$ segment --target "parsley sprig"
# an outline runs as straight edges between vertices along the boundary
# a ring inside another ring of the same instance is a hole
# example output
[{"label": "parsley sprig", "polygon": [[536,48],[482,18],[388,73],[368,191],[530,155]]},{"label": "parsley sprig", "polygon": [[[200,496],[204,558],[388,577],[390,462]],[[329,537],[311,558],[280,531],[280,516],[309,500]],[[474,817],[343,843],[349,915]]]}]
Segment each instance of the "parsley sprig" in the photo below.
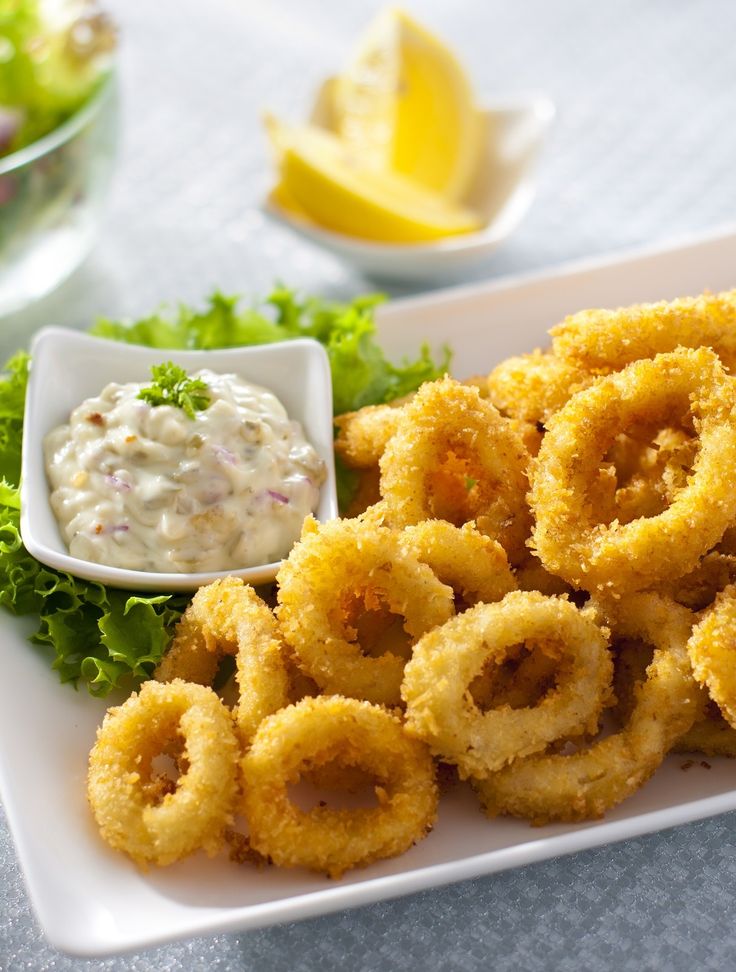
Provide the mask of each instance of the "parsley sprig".
[{"label": "parsley sprig", "polygon": [[195,411],[205,410],[211,402],[208,387],[203,380],[190,378],[185,370],[169,361],[151,368],[153,384],[141,390],[138,397],[152,405],[168,405],[182,409],[189,418],[195,418]]}]

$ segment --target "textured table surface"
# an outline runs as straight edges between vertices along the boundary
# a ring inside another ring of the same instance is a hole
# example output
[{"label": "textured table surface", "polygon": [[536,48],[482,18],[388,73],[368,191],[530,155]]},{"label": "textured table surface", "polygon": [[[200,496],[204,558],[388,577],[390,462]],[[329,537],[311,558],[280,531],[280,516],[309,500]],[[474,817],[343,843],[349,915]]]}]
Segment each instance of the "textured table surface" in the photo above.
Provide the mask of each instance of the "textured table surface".
[{"label": "textured table surface", "polygon": [[[329,4],[315,0],[156,0],[117,0],[112,5],[122,30],[123,150],[109,210],[95,251],[81,270],[53,296],[4,324],[3,346],[45,322],[81,325],[99,314],[139,314],[166,300],[199,300],[212,288],[262,294],[276,277],[314,292],[345,296],[372,286],[332,258],[267,221],[257,207],[269,177],[257,112],[266,105],[297,119],[319,78],[341,63],[347,46],[378,6],[368,0]],[[668,0],[627,0],[594,5],[583,0],[453,1],[415,0],[411,9],[450,40],[463,55],[479,92],[505,94],[542,88],[557,102],[558,116],[541,173],[538,199],[523,226],[475,278],[530,271],[565,261],[689,234],[736,218],[736,59],[733,55],[736,7],[725,0],[676,5]],[[4,820],[0,824],[0,969],[67,972],[85,969],[188,970],[434,969],[559,970],[726,969],[736,962],[736,815],[731,814],[664,833],[342,914],[246,934],[214,936],[98,962],[69,959],[46,946],[31,910]]]}]

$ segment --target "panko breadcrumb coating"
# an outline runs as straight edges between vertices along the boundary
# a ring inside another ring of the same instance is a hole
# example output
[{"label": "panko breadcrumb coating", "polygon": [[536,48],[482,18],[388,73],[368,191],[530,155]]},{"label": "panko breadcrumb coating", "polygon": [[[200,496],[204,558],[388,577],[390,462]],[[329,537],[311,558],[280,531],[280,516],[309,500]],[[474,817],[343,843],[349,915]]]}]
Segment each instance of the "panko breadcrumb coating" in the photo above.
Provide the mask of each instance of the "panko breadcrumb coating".
[{"label": "panko breadcrumb coating", "polygon": [[699,296],[655,303],[644,303],[613,310],[599,309],[581,311],[566,318],[562,323],[551,329],[554,354],[597,372],[618,370],[637,360],[651,358],[660,353],[673,351],[679,347],[693,348],[708,347],[717,352],[729,371],[736,362],[736,289],[717,294],[705,293]]},{"label": "panko breadcrumb coating", "polygon": [[[226,827],[231,824],[238,791],[238,760],[240,751],[230,713],[210,688],[176,679],[170,683],[147,682],[121,706],[108,710],[90,755],[87,790],[89,802],[103,839],[113,848],[124,852],[143,868],[150,862],[164,867],[202,848],[211,856],[221,849]],[[153,763],[156,756],[172,751],[179,766],[180,775],[173,785],[162,787]]]},{"label": "panko breadcrumb coating", "polygon": [[[248,822],[252,847],[281,867],[307,867],[337,879],[348,869],[402,853],[427,834],[436,819],[438,792],[434,764],[425,745],[407,736],[399,718],[380,707],[353,699],[326,696],[305,700],[264,720],[241,764],[244,782],[243,811]],[[338,764],[350,768],[359,767],[373,778],[377,806],[337,810],[322,804],[304,811],[293,803],[287,788],[312,769]]]}]

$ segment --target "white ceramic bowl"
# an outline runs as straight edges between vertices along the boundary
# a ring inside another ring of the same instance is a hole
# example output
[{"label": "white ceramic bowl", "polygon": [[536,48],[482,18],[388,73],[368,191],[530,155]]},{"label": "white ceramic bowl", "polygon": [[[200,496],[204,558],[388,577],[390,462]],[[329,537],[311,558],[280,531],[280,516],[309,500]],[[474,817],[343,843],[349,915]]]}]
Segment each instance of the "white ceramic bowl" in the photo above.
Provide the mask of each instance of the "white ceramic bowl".
[{"label": "white ceramic bowl", "polygon": [[452,237],[435,242],[412,244],[384,244],[349,236],[325,229],[306,218],[285,210],[270,196],[263,207],[269,215],[306,238],[323,246],[367,275],[394,280],[433,280],[457,278],[470,268],[483,262],[516,228],[528,210],[536,190],[536,169],[544,141],[555,114],[554,104],[546,95],[537,94],[487,104],[483,111],[485,126],[484,153],[471,187],[462,201],[482,215],[486,225],[480,232]]},{"label": "white ceramic bowl", "polygon": [[42,444],[45,434],[67,421],[72,410],[85,399],[96,395],[110,382],[150,381],[150,366],[170,360],[190,372],[205,367],[221,373],[233,373],[272,390],[285,406],[290,417],[300,420],[306,436],[326,463],[327,476],[315,516],[322,522],[337,516],[333,439],[331,375],[327,355],[321,344],[308,338],[273,344],[214,351],[188,351],[164,350],[119,343],[52,326],[37,333],[31,348],[31,369],[25,408],[21,492],[21,535],[26,548],[36,559],[53,568],[92,581],[119,588],[143,591],[190,591],[221,577],[234,574],[255,585],[272,581],[278,569],[279,562],[232,571],[187,574],[138,571],[93,563],[70,556],[49,503],[49,486],[46,477]]}]

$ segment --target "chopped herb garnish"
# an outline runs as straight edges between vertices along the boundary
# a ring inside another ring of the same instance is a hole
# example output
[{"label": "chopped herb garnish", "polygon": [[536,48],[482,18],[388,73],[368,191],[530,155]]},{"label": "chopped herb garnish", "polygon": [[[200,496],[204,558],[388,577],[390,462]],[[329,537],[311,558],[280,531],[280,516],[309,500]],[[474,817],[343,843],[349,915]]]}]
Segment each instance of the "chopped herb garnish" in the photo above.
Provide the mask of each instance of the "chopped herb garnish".
[{"label": "chopped herb garnish", "polygon": [[210,397],[207,385],[202,379],[190,379],[185,370],[169,361],[160,365],[155,365],[151,367],[153,381],[152,385],[141,390],[138,397],[154,406],[168,405],[182,409],[191,419],[195,418],[195,412],[204,410],[210,405]]}]

